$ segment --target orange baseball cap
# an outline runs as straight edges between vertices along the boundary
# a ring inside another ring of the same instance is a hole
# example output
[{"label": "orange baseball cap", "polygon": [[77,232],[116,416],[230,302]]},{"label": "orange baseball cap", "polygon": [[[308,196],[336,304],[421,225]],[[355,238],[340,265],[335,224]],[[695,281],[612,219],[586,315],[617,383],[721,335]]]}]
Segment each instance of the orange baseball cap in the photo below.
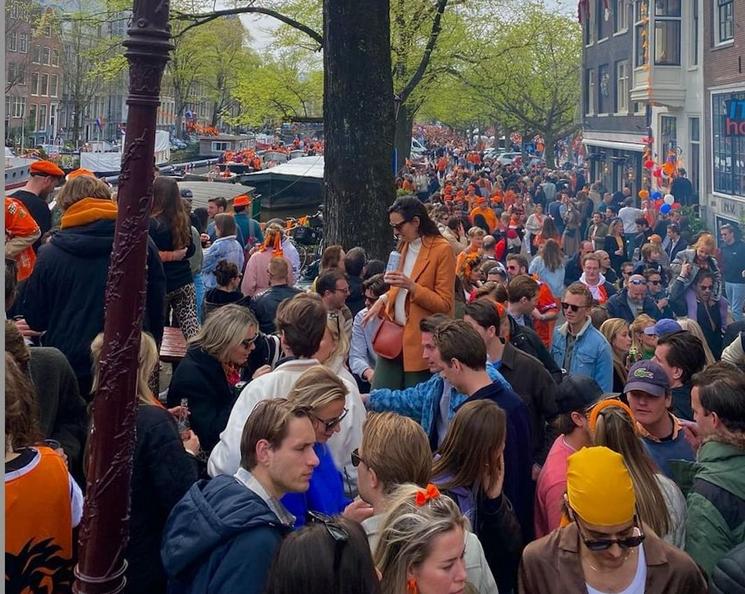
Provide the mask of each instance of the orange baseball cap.
[{"label": "orange baseball cap", "polygon": [[245,194],[236,197],[233,201],[233,206],[248,206],[251,204],[251,200],[249,196]]},{"label": "orange baseball cap", "polygon": [[30,169],[31,175],[35,175],[55,177],[64,178],[65,174],[63,170],[53,162],[44,160],[37,160],[31,164]]}]

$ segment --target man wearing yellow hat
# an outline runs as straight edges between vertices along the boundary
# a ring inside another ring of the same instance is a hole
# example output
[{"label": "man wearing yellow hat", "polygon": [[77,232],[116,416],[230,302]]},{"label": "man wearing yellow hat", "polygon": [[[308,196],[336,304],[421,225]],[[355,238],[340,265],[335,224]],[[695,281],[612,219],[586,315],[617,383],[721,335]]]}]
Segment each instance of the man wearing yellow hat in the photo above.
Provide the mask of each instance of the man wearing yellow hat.
[{"label": "man wearing yellow hat", "polygon": [[[42,237],[52,228],[52,218],[47,199],[53,191],[64,179],[65,175],[64,171],[51,161],[37,160],[30,165],[30,178],[24,187],[11,194],[12,197],[22,202],[40,228]],[[40,240],[37,240],[32,247],[36,253],[40,244]]]},{"label": "man wearing yellow hat", "polygon": [[687,554],[665,542],[648,527],[639,521],[636,514],[636,498],[632,481],[621,455],[605,447],[588,447],[568,457],[565,525],[527,546],[524,552],[519,575],[519,593],[524,594],[574,594],[580,592],[591,594],[622,592],[626,594],[699,594],[707,591],[706,583],[697,566]]}]

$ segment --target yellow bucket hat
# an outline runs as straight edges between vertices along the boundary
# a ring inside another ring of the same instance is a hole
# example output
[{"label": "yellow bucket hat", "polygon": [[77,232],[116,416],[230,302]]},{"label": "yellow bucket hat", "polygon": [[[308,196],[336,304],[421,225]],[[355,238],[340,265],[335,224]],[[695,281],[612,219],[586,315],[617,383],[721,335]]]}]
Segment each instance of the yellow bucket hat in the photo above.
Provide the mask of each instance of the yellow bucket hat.
[{"label": "yellow bucket hat", "polygon": [[633,484],[627,468],[621,455],[603,446],[584,448],[568,457],[567,473],[567,493],[569,505],[580,518],[587,523],[599,526],[616,526],[630,521],[634,517],[636,500]]}]

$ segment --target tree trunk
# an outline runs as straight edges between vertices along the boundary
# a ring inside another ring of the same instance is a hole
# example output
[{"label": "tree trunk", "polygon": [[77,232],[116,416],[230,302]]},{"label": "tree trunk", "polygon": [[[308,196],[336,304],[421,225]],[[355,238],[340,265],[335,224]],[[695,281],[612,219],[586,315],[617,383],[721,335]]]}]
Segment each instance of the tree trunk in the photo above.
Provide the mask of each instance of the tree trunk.
[{"label": "tree trunk", "polygon": [[327,244],[342,244],[346,249],[361,245],[371,258],[385,258],[394,243],[385,210],[394,200],[393,175],[392,169],[394,125],[390,38],[389,0],[382,0],[361,4],[356,0],[324,0],[324,109],[325,163],[324,182],[326,207],[325,234]]},{"label": "tree trunk", "polygon": [[153,161],[157,112],[162,74],[171,48],[168,29],[168,4],[134,0],[132,23],[125,45],[130,71],[126,144],[124,148],[118,195],[118,215],[105,295],[104,341],[100,364],[100,382],[94,400],[87,466],[87,491],[80,537],[80,552],[73,591],[77,594],[113,594],[121,591],[125,583],[126,564],[123,556],[128,537],[130,483],[135,441],[136,398],[139,351],[146,286],[145,278],[149,215],[152,199]]},{"label": "tree trunk", "polygon": [[400,106],[397,119],[395,121],[395,144],[397,160],[396,165],[396,173],[398,173],[405,164],[405,160],[409,158],[411,151],[412,130],[414,115],[410,113],[408,108],[405,104]]},{"label": "tree trunk", "polygon": [[185,136],[183,129],[183,117],[182,112],[177,112],[175,118],[176,134],[176,138],[183,139]]},{"label": "tree trunk", "polygon": [[554,148],[555,140],[553,136],[547,133],[543,133],[544,143],[544,153],[543,158],[546,164],[547,168],[551,169],[555,168],[555,153]]}]

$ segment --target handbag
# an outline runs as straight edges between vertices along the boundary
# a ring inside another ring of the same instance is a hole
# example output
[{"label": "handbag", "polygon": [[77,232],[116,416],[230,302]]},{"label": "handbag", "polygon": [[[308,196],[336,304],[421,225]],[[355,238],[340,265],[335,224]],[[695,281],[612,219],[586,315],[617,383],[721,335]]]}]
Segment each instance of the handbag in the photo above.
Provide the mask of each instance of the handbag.
[{"label": "handbag", "polygon": [[374,351],[380,356],[387,359],[396,359],[401,355],[403,344],[403,338],[404,326],[397,323],[386,318],[382,318],[381,322],[374,335],[372,343]]}]

